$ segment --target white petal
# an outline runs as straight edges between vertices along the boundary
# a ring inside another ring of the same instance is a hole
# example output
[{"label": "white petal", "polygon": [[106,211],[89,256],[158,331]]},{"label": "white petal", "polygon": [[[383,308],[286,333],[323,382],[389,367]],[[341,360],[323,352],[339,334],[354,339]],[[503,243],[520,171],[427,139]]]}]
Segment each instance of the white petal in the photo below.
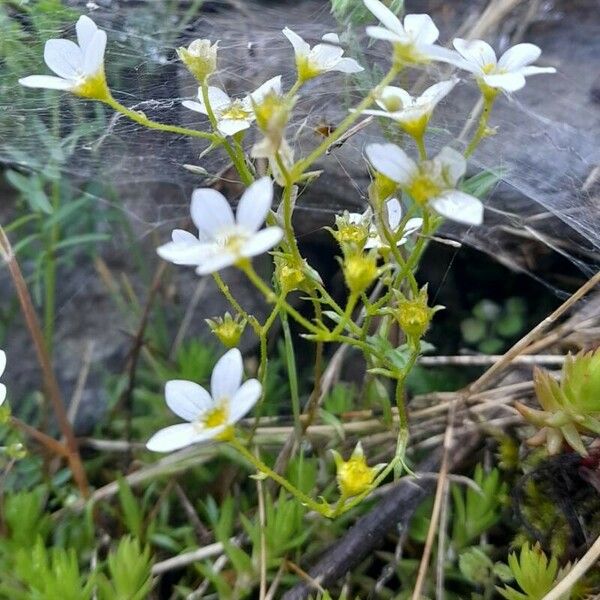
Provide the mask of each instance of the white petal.
[{"label": "white petal", "polygon": [[528,76],[532,75],[549,73],[548,74],[556,73],[556,68],[552,67],[524,66],[516,72],[524,76]]},{"label": "white petal", "polygon": [[220,431],[213,429],[203,431],[199,431],[193,424],[186,423],[171,426],[160,430],[151,437],[145,445],[149,450],[157,452],[171,452],[199,442],[205,441],[212,438],[224,429],[220,427]]},{"label": "white petal", "polygon": [[5,385],[0,383],[0,404],[1,406],[4,402],[6,398],[7,392],[6,386]]},{"label": "white petal", "polygon": [[357,61],[351,58],[341,58],[337,63],[332,69],[332,70],[344,73],[355,73],[363,71],[364,69]]},{"label": "white petal", "polygon": [[256,233],[249,239],[245,243],[240,250],[240,254],[245,257],[251,257],[259,255],[273,248],[283,237],[283,230],[275,225],[261,230]]},{"label": "white petal", "polygon": [[294,51],[296,57],[305,57],[309,55],[310,49],[310,45],[301,37],[292,30],[286,27],[282,31],[286,38],[289,40],[293,47]]},{"label": "white petal", "polygon": [[509,72],[518,70],[523,67],[529,65],[537,60],[541,54],[541,49],[536,45],[529,43],[520,43],[508,49],[500,58],[498,62],[498,68]]},{"label": "white petal", "polygon": [[457,222],[469,225],[480,225],[483,221],[483,205],[480,200],[463,192],[455,190],[450,190],[429,202],[434,210],[443,216]]},{"label": "white petal", "polygon": [[198,238],[191,233],[185,230],[180,229],[176,229],[172,231],[172,242],[185,243],[192,245],[196,245],[198,242]]},{"label": "white petal", "polygon": [[68,79],[74,79],[81,75],[83,68],[83,55],[81,49],[73,41],[62,39],[51,39],[46,42],[44,50],[44,60],[49,68],[61,77]]},{"label": "white petal", "polygon": [[261,103],[265,96],[267,96],[270,92],[274,92],[275,94],[280,95],[281,93],[281,76],[277,76],[268,80],[260,86],[253,92],[250,95],[251,101],[257,104]]},{"label": "white petal", "polygon": [[340,42],[339,37],[336,33],[330,32],[332,33],[327,33],[322,36],[322,40],[333,44],[339,44]]},{"label": "white petal", "polygon": [[165,396],[166,402],[171,411],[183,419],[190,422],[197,420],[199,416],[214,405],[214,403],[209,393],[201,386],[194,382],[183,380],[171,380],[166,383],[165,390]]},{"label": "white petal", "polygon": [[193,221],[200,233],[214,239],[218,232],[235,224],[233,212],[226,198],[219,192],[210,188],[202,188],[194,191],[192,195],[191,208],[191,216]]},{"label": "white petal", "polygon": [[[215,86],[209,86],[207,91],[208,99],[210,105],[213,110],[219,110],[224,108],[230,105],[232,101],[226,92]],[[198,91],[198,98],[200,102],[204,105],[203,95],[200,88]]]},{"label": "white petal", "polygon": [[88,44],[89,44],[98,28],[92,19],[84,15],[81,15],[76,24],[76,29],[78,44],[83,51]]},{"label": "white petal", "polygon": [[100,71],[103,67],[104,61],[104,56],[107,40],[106,32],[99,30],[94,35],[92,39],[85,49],[83,70],[85,74],[89,76],[94,75]]},{"label": "white petal", "polygon": [[420,102],[430,103],[433,108],[454,88],[458,81],[456,77],[455,79],[448,80],[437,83],[427,88],[419,98]]},{"label": "white petal", "polygon": [[225,400],[231,401],[240,388],[243,374],[243,365],[242,356],[240,352],[237,348],[233,348],[221,357],[216,364],[213,370],[211,378],[211,394],[215,403]]},{"label": "white petal", "polygon": [[19,79],[19,84],[20,84],[26,87],[52,89],[67,91],[73,90],[74,82],[69,80],[63,79],[58,77],[41,75],[35,75]]},{"label": "white petal", "polygon": [[262,177],[250,185],[241,197],[236,213],[236,220],[237,224],[254,233],[262,226],[271,207],[273,198],[273,184],[270,177]]},{"label": "white petal", "polygon": [[6,355],[4,351],[0,350],[0,376],[2,376],[5,370],[6,366]]},{"label": "white petal", "polygon": [[334,46],[330,44],[317,44],[311,51],[309,57],[309,62],[313,68],[323,71],[327,71],[333,68],[340,60],[343,54],[343,49],[338,46]]},{"label": "white petal", "polygon": [[450,186],[455,186],[458,180],[465,174],[467,166],[466,160],[462,154],[449,146],[445,146],[440,152],[435,159],[437,161],[442,165],[443,174]]},{"label": "white petal", "polygon": [[201,276],[211,274],[233,265],[240,257],[232,253],[220,248],[217,251],[203,256],[197,264],[196,273]]},{"label": "white petal", "polygon": [[382,91],[378,99],[376,100],[378,105],[388,111],[387,106],[390,106],[390,103],[398,105],[399,108],[393,110],[399,110],[407,106],[410,106],[413,102],[413,98],[410,93],[400,87],[392,86],[386,86]]},{"label": "white petal", "polygon": [[467,61],[481,70],[484,67],[489,64],[496,65],[497,60],[496,55],[493,49],[487,42],[480,40],[475,40],[469,41],[457,38],[452,41],[455,48],[463,57]]},{"label": "white petal", "polygon": [[385,110],[375,110],[369,109],[371,110],[366,110],[362,111],[363,116],[364,115],[369,115],[387,118],[393,119],[397,119],[396,118],[399,113],[390,112]]},{"label": "white petal", "polygon": [[259,399],[262,392],[262,385],[255,379],[250,379],[241,386],[230,401],[229,410],[229,424],[235,423],[245,416],[249,412]]},{"label": "white petal", "polygon": [[404,34],[404,29],[398,17],[388,8],[378,0],[363,0],[366,7],[384,26],[395,33],[402,35]]},{"label": "white petal", "polygon": [[417,170],[417,167],[413,160],[400,148],[394,144],[386,143],[388,144],[371,144],[366,147],[366,154],[369,161],[375,169],[394,181],[404,186],[408,185]]},{"label": "white petal", "polygon": [[182,105],[190,110],[206,115],[207,113],[206,107],[203,103],[192,101],[184,101],[183,100]]},{"label": "white petal", "polygon": [[439,31],[430,16],[426,14],[408,14],[404,19],[404,28],[407,34],[418,44],[432,44],[439,38]]},{"label": "white petal", "polygon": [[423,218],[412,218],[407,221],[403,232],[403,236],[408,236],[421,228],[423,224]]},{"label": "white petal", "polygon": [[474,73],[479,73],[481,69],[476,65],[472,64],[461,57],[459,53],[435,44],[422,44],[418,46],[418,52],[423,56],[432,60],[443,62]]},{"label": "white petal", "polygon": [[162,259],[177,265],[192,266],[197,266],[204,260],[206,256],[211,254],[215,247],[211,244],[202,243],[196,239],[194,244],[188,242],[172,241],[158,247],[156,252]]},{"label": "white petal", "polygon": [[377,26],[367,26],[366,31],[367,35],[373,38],[392,42],[393,43],[407,43],[407,39],[404,33],[400,34],[391,31],[383,27]]},{"label": "white petal", "polygon": [[243,119],[223,119],[218,122],[218,128],[221,133],[226,136],[231,136],[250,127],[250,121]]},{"label": "white petal", "polygon": [[402,208],[400,203],[397,198],[390,198],[386,204],[388,225],[393,232],[394,232],[400,223],[402,216]]},{"label": "white petal", "polygon": [[483,81],[490,87],[501,89],[507,92],[517,91],[525,86],[526,82],[524,75],[517,73],[502,73],[504,74],[486,75],[482,77]]}]

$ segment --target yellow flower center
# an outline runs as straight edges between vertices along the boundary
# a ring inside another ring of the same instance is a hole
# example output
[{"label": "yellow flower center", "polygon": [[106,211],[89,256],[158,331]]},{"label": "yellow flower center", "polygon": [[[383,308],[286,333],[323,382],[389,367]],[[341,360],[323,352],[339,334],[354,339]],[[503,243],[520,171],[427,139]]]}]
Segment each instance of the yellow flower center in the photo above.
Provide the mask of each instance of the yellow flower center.
[{"label": "yellow flower center", "polygon": [[219,118],[222,120],[226,119],[231,120],[245,120],[249,118],[251,114],[251,112],[245,109],[242,103],[238,100],[234,100],[229,106],[220,111]]},{"label": "yellow flower center", "polygon": [[204,428],[210,429],[219,427],[227,423],[228,415],[229,414],[226,401],[222,401],[221,404],[206,412],[204,414],[201,418],[201,422]]},{"label": "yellow flower center", "polygon": [[109,97],[109,93],[103,67],[93,75],[81,79],[80,83],[72,90],[72,93],[83,98],[93,99],[102,101],[107,99]]},{"label": "yellow flower center", "polygon": [[337,236],[340,243],[352,243],[359,244],[363,243],[368,235],[364,228],[356,224],[348,224],[339,228]]},{"label": "yellow flower center", "polygon": [[401,126],[403,130],[414,138],[421,138],[424,134],[426,128],[429,122],[430,114],[426,113],[415,119],[409,121],[405,121],[401,122]]},{"label": "yellow flower center", "polygon": [[487,75],[492,73],[496,71],[497,69],[497,65],[493,63],[486,63],[482,68],[482,72]]},{"label": "yellow flower center", "polygon": [[424,174],[419,174],[411,183],[408,192],[417,203],[423,205],[430,199],[438,195],[441,191],[438,185],[431,180],[431,178]]}]

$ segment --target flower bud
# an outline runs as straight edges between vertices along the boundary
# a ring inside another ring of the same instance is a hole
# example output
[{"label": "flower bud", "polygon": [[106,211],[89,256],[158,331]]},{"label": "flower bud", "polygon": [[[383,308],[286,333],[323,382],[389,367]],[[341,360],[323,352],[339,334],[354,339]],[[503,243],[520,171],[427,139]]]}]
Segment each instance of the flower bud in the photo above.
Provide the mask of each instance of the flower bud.
[{"label": "flower bud", "polygon": [[226,348],[233,348],[237,347],[246,325],[246,320],[236,316],[234,319],[229,312],[226,312],[223,317],[217,317],[213,319],[206,319],[206,322],[213,333]]},{"label": "flower bud", "polygon": [[368,466],[364,454],[361,443],[358,442],[349,460],[345,462],[339,453],[332,449],[337,471],[336,478],[341,495],[345,498],[356,496],[368,490],[371,486],[377,474],[384,465],[378,465],[372,468]]},{"label": "flower bud", "polygon": [[284,131],[290,116],[291,106],[291,102],[275,90],[271,90],[260,101],[253,104],[253,108],[256,119],[257,126],[274,144],[278,145],[283,136]]},{"label": "flower bud", "polygon": [[343,271],[346,283],[351,292],[359,294],[367,289],[373,282],[378,275],[377,260],[377,252],[373,252],[366,254],[360,253],[356,253],[346,256],[342,264]]},{"label": "flower bud", "polygon": [[204,83],[207,77],[216,71],[216,66],[218,46],[218,42],[211,45],[211,41],[207,39],[195,39],[187,48],[179,47],[177,51],[179,57],[199,83]]},{"label": "flower bud", "polygon": [[415,298],[409,299],[397,291],[398,305],[392,312],[396,318],[401,328],[410,340],[417,341],[421,339],[427,330],[435,313],[443,308],[442,306],[428,307],[428,299],[427,284],[419,292]]},{"label": "flower bud", "polygon": [[368,210],[361,215],[345,211],[343,215],[336,215],[335,220],[335,229],[328,228],[331,233],[339,244],[344,254],[355,253],[362,251],[369,237],[372,218],[372,212]]},{"label": "flower bud", "polygon": [[305,275],[300,265],[295,264],[287,255],[275,257],[275,277],[282,291],[287,293],[297,289],[300,289],[306,281]]},{"label": "flower bud", "polygon": [[386,176],[379,172],[375,172],[373,180],[369,188],[369,196],[370,200],[376,209],[381,204],[396,192],[398,184]]}]

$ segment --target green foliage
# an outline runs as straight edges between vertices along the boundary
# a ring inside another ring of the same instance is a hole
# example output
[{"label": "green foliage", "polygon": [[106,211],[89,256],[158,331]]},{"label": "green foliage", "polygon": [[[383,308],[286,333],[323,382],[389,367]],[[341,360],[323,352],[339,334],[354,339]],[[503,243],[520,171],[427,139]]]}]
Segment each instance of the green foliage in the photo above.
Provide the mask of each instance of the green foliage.
[{"label": "green foliage", "polygon": [[[506,586],[502,589],[496,589],[506,600],[540,600],[546,596],[560,580],[561,576],[556,558],[551,556],[550,560],[538,545],[532,547],[528,544],[524,544],[521,548],[519,555],[511,553],[508,559],[508,567],[521,592],[511,587]],[[567,600],[572,596],[569,592],[561,596],[561,600]]]},{"label": "green foliage", "polygon": [[[345,25],[358,25],[370,22],[373,18],[372,15],[364,5],[363,0],[331,0],[331,10],[337,20]],[[401,15],[404,10],[404,0],[383,0],[386,5],[397,15]]]},{"label": "green foliage", "polygon": [[0,585],[0,589],[5,597],[17,600],[91,600],[95,581],[93,576],[88,578],[80,572],[77,555],[73,547],[67,550],[59,547],[46,548],[39,537],[33,547],[23,547],[16,552],[15,559],[14,572],[4,574],[4,580]]},{"label": "green foliage", "polygon": [[461,330],[464,341],[482,353],[493,354],[503,351],[507,346],[507,344],[522,332],[526,324],[525,318],[526,312],[526,306],[522,298],[511,297],[502,306],[490,300],[484,299],[477,303],[472,310],[472,316],[465,319],[461,322]]},{"label": "green foliage", "polygon": [[502,506],[507,489],[507,485],[500,480],[500,472],[496,469],[492,469],[489,473],[485,473],[481,465],[477,465],[474,475],[473,480],[481,489],[481,493],[469,487],[464,488],[464,492],[457,484],[452,486],[453,507],[452,540],[455,549],[460,550],[468,546],[477,538],[492,527],[500,520]]},{"label": "green foliage", "polygon": [[147,547],[143,548],[139,540],[131,537],[125,537],[120,540],[117,549],[109,554],[107,561],[108,577],[102,573],[98,578],[98,588],[100,600],[145,600],[153,586],[152,573],[151,575],[152,561],[150,551]]}]

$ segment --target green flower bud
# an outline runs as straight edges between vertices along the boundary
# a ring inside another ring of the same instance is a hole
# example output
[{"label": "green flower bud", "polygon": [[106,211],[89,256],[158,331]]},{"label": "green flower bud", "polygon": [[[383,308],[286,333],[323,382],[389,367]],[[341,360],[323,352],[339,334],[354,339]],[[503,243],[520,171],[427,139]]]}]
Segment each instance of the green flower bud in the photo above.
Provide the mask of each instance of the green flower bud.
[{"label": "green flower bud", "polygon": [[211,45],[211,41],[207,39],[196,39],[186,48],[180,46],[177,50],[178,56],[198,82],[204,83],[207,77],[216,71],[216,66],[218,46],[218,42]]},{"label": "green flower bud", "polygon": [[213,333],[226,348],[234,348],[238,346],[246,325],[246,320],[238,316],[233,318],[229,312],[226,312],[223,317],[217,317],[213,319],[206,319],[206,322]]},{"label": "green flower bud", "polygon": [[443,308],[442,306],[429,307],[427,285],[425,285],[419,292],[415,298],[409,299],[397,291],[398,302],[398,306],[391,311],[409,340],[417,341],[421,339],[428,329],[434,314]]},{"label": "green flower bud", "polygon": [[335,220],[335,229],[328,228],[333,237],[337,240],[344,254],[354,254],[362,251],[369,237],[372,218],[372,214],[369,208],[364,214],[344,212],[342,216],[336,215]]},{"label": "green flower bud", "polygon": [[345,498],[356,496],[366,491],[371,487],[378,472],[382,469],[384,465],[378,465],[372,468],[368,466],[364,454],[361,443],[358,442],[349,460],[345,462],[337,451],[332,450],[337,471],[336,478],[341,495]]},{"label": "green flower bud", "polygon": [[343,271],[346,283],[351,292],[359,294],[367,289],[373,282],[378,275],[377,260],[377,252],[372,252],[367,254],[357,253],[346,256],[342,264]]}]

